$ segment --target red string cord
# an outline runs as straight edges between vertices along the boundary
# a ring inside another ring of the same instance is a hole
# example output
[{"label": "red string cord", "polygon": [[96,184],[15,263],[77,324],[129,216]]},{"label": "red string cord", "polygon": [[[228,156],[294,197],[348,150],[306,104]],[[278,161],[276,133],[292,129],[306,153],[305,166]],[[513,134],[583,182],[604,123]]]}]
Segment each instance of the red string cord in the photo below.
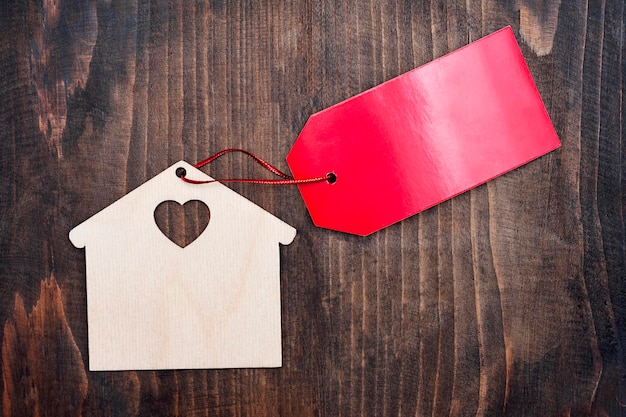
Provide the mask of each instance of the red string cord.
[{"label": "red string cord", "polygon": [[283,172],[264,160],[250,152],[242,149],[234,148],[230,148],[221,151],[194,165],[194,167],[198,169],[229,153],[236,152],[242,153],[250,157],[261,166],[275,175],[283,179],[255,179],[251,178],[233,179],[194,180],[186,177],[184,172],[177,175],[185,182],[193,184],[204,184],[216,182],[231,182],[280,185],[301,184],[314,183],[334,179],[334,174],[330,173],[325,176],[301,179],[296,179],[292,176]]}]

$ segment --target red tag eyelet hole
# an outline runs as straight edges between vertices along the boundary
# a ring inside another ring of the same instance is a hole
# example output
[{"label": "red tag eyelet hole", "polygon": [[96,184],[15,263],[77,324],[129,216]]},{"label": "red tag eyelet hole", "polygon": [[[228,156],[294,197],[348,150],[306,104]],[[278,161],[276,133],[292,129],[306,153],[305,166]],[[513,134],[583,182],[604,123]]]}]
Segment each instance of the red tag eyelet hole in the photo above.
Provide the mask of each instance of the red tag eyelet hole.
[{"label": "red tag eyelet hole", "polygon": [[326,174],[327,179],[326,180],[328,184],[335,184],[337,180],[337,177],[335,173],[331,172],[330,172]]}]

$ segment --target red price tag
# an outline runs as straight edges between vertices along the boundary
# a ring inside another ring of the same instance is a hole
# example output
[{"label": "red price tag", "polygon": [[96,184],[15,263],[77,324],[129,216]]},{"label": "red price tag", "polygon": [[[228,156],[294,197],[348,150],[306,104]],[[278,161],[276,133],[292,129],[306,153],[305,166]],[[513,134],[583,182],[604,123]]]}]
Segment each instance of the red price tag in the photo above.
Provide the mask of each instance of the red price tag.
[{"label": "red price tag", "polygon": [[503,174],[559,147],[560,143],[511,29],[507,27],[434,61],[311,116],[287,157],[288,164],[295,178],[308,178],[333,173],[337,180],[298,185],[314,223],[318,226],[359,235],[367,235],[422,211]]}]

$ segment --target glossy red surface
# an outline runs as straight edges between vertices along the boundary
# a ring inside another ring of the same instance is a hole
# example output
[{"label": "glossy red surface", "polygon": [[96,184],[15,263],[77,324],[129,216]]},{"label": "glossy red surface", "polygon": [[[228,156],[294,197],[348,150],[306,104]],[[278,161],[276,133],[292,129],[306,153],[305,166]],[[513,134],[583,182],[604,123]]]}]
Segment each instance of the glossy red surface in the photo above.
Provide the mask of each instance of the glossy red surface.
[{"label": "glossy red surface", "polygon": [[311,116],[286,159],[295,179],[335,173],[337,178],[333,185],[325,182],[298,186],[314,223],[318,226],[359,235],[367,235],[424,210],[528,162],[560,146],[560,142],[533,81],[511,29],[507,27],[436,60]]}]

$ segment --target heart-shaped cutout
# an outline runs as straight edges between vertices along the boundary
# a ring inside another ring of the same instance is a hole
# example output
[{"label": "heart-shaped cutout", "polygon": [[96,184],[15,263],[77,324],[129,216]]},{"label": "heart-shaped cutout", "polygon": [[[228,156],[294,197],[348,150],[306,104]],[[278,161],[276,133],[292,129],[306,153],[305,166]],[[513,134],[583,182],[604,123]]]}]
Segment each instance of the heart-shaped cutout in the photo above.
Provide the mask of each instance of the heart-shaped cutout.
[{"label": "heart-shaped cutout", "polygon": [[208,225],[210,218],[210,211],[208,207],[204,202],[197,200],[190,200],[183,204],[171,200],[167,200],[159,204],[154,211],[154,218],[157,225],[160,230],[166,237],[179,246],[183,248],[195,241],[204,231]]}]

